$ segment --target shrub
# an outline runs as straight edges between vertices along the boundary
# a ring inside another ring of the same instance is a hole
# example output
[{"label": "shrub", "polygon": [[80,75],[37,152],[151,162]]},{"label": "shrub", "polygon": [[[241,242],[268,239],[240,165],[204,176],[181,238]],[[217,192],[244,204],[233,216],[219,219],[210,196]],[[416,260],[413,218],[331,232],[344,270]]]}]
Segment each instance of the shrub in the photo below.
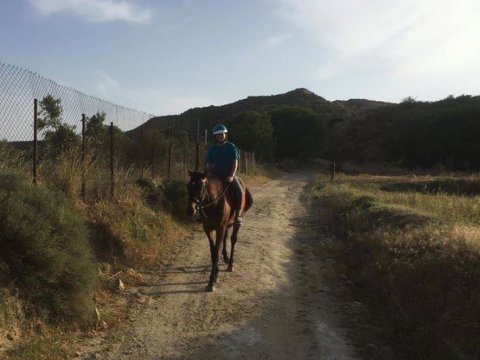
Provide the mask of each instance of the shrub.
[{"label": "shrub", "polygon": [[162,184],[162,188],[164,200],[164,205],[175,215],[180,216],[184,215],[187,203],[188,195],[185,181],[177,180],[165,180]]},{"label": "shrub", "polygon": [[25,153],[26,153],[14,147],[3,139],[0,143],[0,171],[7,171],[12,169],[16,169],[16,171],[23,171],[28,172],[25,160]]},{"label": "shrub", "polygon": [[36,187],[25,179],[17,175],[3,174],[0,178],[0,258],[7,266],[10,279],[16,279],[17,286],[41,309],[53,318],[57,316],[74,316],[82,314],[90,304],[95,274],[95,268],[85,225],[61,192],[53,191],[41,186]]},{"label": "shrub", "polygon": [[143,195],[147,200],[150,205],[155,206],[162,204],[163,195],[162,197],[162,191],[156,184],[153,179],[149,178],[141,178],[136,181],[137,185],[141,186],[143,193]]}]

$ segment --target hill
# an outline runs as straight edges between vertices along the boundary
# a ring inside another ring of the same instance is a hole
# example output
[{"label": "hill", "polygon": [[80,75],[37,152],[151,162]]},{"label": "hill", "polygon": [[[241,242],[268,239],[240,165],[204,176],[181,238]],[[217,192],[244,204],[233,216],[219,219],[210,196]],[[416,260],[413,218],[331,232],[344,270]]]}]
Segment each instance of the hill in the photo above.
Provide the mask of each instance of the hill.
[{"label": "hill", "polygon": [[155,117],[129,133],[135,138],[141,131],[145,134],[162,133],[167,134],[173,123],[177,139],[181,135],[184,142],[195,138],[198,120],[202,129],[211,129],[216,123],[223,123],[232,128],[232,140],[244,150],[254,152],[266,161],[309,156],[317,156],[342,162],[363,163],[393,163],[397,166],[414,169],[427,169],[438,168],[450,170],[480,171],[480,161],[476,154],[480,153],[480,96],[463,95],[456,97],[450,96],[439,101],[423,102],[407,97],[399,104],[363,99],[354,99],[329,101],[306,89],[301,88],[283,94],[264,96],[253,96],[225,105],[190,109],[179,115]]},{"label": "hill", "polygon": [[263,113],[269,112],[282,106],[302,107],[310,110],[318,114],[326,115],[329,118],[345,116],[353,112],[360,112],[368,109],[372,109],[385,106],[390,104],[385,102],[373,101],[365,99],[352,99],[345,101],[338,100],[331,102],[320,96],[304,88],[299,88],[286,93],[267,96],[250,96],[244,99],[226,105],[195,108],[190,109],[179,115],[174,115],[155,117],[130,132],[133,136],[141,131],[147,132],[156,129],[167,132],[173,121],[176,130],[182,130],[193,136],[196,133],[197,121],[200,121],[202,129],[206,128],[209,129],[216,124],[227,120],[240,113],[253,111]]}]

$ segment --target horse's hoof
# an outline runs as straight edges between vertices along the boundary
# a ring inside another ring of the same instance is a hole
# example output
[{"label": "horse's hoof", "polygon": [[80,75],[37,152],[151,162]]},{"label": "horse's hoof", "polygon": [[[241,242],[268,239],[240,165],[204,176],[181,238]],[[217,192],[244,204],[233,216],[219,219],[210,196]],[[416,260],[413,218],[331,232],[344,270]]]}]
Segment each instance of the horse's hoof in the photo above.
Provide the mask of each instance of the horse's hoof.
[{"label": "horse's hoof", "polygon": [[214,292],[215,288],[215,286],[213,285],[209,285],[206,287],[206,291],[209,292]]},{"label": "horse's hoof", "polygon": [[229,262],[229,258],[228,257],[224,257],[223,259],[225,264],[228,264]]},{"label": "horse's hoof", "polygon": [[233,272],[234,271],[234,267],[231,265],[229,265],[227,269],[228,272]]}]

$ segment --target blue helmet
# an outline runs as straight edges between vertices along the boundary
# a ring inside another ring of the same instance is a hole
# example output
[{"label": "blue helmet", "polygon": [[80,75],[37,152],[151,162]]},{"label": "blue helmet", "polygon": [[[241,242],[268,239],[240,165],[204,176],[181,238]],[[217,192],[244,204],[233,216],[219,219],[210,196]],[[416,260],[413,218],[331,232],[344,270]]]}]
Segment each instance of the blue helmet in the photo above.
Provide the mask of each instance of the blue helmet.
[{"label": "blue helmet", "polygon": [[219,124],[214,127],[212,131],[214,135],[226,133],[229,133],[225,125]]}]

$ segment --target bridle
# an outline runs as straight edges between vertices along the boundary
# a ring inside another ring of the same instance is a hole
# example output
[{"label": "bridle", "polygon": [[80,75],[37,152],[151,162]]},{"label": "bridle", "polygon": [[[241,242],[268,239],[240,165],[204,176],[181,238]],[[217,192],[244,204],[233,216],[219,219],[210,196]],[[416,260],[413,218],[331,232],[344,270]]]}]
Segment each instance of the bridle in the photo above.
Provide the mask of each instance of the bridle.
[{"label": "bridle", "polygon": [[190,201],[191,200],[196,203],[195,204],[195,210],[201,212],[203,218],[207,219],[208,218],[204,210],[204,209],[209,207],[217,203],[227,192],[231,184],[231,182],[227,185],[221,195],[204,205],[204,201],[209,197],[208,195],[207,186],[207,182],[205,181],[206,182],[202,182],[202,187],[200,191],[200,199],[197,197],[190,197]]}]

